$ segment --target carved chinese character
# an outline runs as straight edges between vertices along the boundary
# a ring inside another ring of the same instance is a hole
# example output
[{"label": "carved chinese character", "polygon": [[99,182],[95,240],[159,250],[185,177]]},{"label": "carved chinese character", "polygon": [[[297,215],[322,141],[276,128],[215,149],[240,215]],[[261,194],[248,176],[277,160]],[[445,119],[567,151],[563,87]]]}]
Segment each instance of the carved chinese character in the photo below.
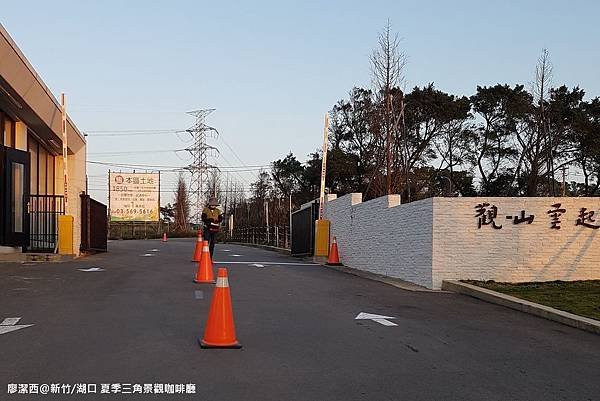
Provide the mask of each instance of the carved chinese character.
[{"label": "carved chinese character", "polygon": [[483,203],[475,206],[476,214],[477,219],[478,217],[478,228],[481,228],[482,225],[487,225],[491,224],[494,229],[501,229],[503,225],[497,226],[494,220],[497,216],[497,207],[492,204],[488,211],[489,203]]},{"label": "carved chinese character", "polygon": [[596,229],[600,228],[600,226],[592,224],[590,224],[596,221],[593,218],[595,212],[591,211],[587,212],[587,208],[581,208],[580,211],[578,218],[576,222],[576,225],[581,225],[588,228]]},{"label": "carved chinese character", "polygon": [[552,205],[552,209],[547,211],[547,214],[549,214],[551,218],[551,229],[560,229],[560,222],[561,224],[560,216],[567,211],[565,210],[567,209],[561,208],[561,203],[557,203]]},{"label": "carved chinese character", "polygon": [[[520,224],[526,222],[527,224],[531,224],[534,220],[534,215],[530,215],[527,217],[525,217],[525,212],[523,209],[520,213],[520,217],[518,216],[514,216],[513,224]],[[506,216],[506,219],[513,219],[513,216]]]}]

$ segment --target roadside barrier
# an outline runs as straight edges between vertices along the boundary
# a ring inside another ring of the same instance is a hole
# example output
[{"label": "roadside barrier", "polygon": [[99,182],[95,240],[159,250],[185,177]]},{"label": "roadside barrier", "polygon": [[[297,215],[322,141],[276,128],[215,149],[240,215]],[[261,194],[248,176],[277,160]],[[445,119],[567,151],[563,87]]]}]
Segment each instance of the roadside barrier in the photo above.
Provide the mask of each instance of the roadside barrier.
[{"label": "roadside barrier", "polygon": [[238,341],[236,337],[233,313],[227,272],[227,268],[219,268],[218,270],[216,286],[213,294],[208,318],[203,338],[198,342],[202,348],[241,348],[242,346]]},{"label": "roadside barrier", "polygon": [[198,230],[197,239],[195,246],[195,249],[194,254],[192,260],[194,262],[200,262],[201,260],[202,251],[203,245],[203,239],[201,230]]},{"label": "roadside barrier", "polygon": [[209,244],[208,241],[203,241],[203,243],[200,260],[198,263],[198,267],[194,281],[194,282],[199,283],[215,283],[213,270],[212,263],[210,256]]},{"label": "roadside barrier", "polygon": [[336,266],[340,266],[343,264],[340,262],[337,243],[336,237],[334,235],[333,239],[329,253],[327,264],[328,265]]}]

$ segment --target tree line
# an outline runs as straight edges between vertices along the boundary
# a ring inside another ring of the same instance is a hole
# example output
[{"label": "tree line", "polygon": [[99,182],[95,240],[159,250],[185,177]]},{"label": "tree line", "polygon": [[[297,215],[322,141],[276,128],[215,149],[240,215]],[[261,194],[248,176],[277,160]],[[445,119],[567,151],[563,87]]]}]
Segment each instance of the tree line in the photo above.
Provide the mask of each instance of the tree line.
[{"label": "tree line", "polygon": [[[588,99],[583,88],[552,85],[552,67],[548,50],[543,50],[535,69],[534,81],[531,85],[501,83],[491,86],[478,86],[471,96],[460,96],[443,92],[432,83],[403,91],[405,56],[400,50],[398,37],[391,34],[389,24],[380,35],[378,46],[371,57],[373,88],[355,87],[329,111],[331,121],[327,161],[326,186],[329,192],[341,195],[353,192],[361,192],[366,200],[393,193],[401,194],[402,203],[435,196],[597,196],[600,191],[600,97]],[[303,201],[318,197],[321,161],[321,151],[315,151],[303,163],[292,153],[272,163],[267,179],[272,185],[274,196],[292,196]],[[582,179],[569,182],[567,172],[577,173]]]},{"label": "tree line", "polygon": [[[326,179],[327,192],[342,195],[359,191],[366,200],[389,194],[400,194],[403,203],[435,196],[598,196],[600,189],[600,97],[590,98],[579,86],[553,85],[552,66],[548,50],[542,50],[530,85],[501,83],[491,86],[478,86],[470,96],[455,95],[443,91],[432,83],[404,90],[406,57],[400,47],[400,41],[388,24],[379,35],[378,43],[370,58],[372,84],[370,88],[355,87],[329,110],[330,121]],[[318,149],[302,161],[292,153],[272,162],[270,170],[262,171],[250,186],[249,192],[223,190],[221,185],[213,185],[213,190],[226,198],[228,214],[234,214],[237,226],[264,226],[269,215],[270,225],[287,225],[291,203],[291,211],[319,196],[322,153]],[[569,181],[567,172],[574,172],[582,178],[577,181]]]}]

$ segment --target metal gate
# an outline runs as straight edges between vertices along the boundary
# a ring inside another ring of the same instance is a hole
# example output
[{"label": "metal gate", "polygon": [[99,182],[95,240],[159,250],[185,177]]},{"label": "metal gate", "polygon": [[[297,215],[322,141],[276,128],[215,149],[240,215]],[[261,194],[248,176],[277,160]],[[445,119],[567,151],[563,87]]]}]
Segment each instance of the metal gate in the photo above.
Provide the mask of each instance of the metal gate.
[{"label": "metal gate", "polygon": [[54,252],[57,246],[58,232],[58,226],[57,221],[59,215],[65,215],[64,197],[57,195],[30,195],[28,199],[29,221],[29,243],[27,250],[33,252]]},{"label": "metal gate", "polygon": [[81,246],[80,251],[85,252],[93,251],[100,252],[107,252],[107,246],[108,222],[107,206],[91,198],[89,195],[81,194],[81,207],[82,213],[81,236]]},{"label": "metal gate", "polygon": [[318,217],[319,206],[319,202],[313,202],[310,206],[292,213],[292,225],[291,254],[294,256],[312,256],[314,252],[315,221]]}]

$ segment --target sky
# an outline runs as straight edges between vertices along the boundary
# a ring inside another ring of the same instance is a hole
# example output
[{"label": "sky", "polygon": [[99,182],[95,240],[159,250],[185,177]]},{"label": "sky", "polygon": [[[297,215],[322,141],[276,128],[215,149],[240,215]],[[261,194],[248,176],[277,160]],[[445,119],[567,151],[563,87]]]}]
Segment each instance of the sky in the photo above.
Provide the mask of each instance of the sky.
[{"label": "sky", "polygon": [[[176,150],[190,146],[187,133],[140,136],[102,136],[97,131],[185,130],[195,122],[187,111],[215,107],[206,122],[217,129],[221,136],[208,142],[220,149],[220,156],[208,160],[217,166],[264,166],[293,152],[302,162],[321,145],[324,114],[355,86],[371,87],[369,57],[388,18],[409,60],[405,70],[407,88],[434,83],[438,89],[457,95],[472,95],[478,85],[532,83],[536,62],[543,48],[550,51],[554,85],[582,86],[590,97],[600,96],[600,81],[598,77],[600,34],[600,3],[595,1],[416,1],[289,1],[215,2],[172,0],[168,2],[55,0],[51,1],[3,2],[0,20],[55,96],[66,92],[69,114],[80,130],[88,134],[88,161],[184,166],[192,162],[188,153]],[[106,166],[88,164],[90,194],[105,203],[107,192]],[[171,201],[177,173],[163,173],[161,203]],[[245,188],[256,178],[257,170],[229,175]]]}]

